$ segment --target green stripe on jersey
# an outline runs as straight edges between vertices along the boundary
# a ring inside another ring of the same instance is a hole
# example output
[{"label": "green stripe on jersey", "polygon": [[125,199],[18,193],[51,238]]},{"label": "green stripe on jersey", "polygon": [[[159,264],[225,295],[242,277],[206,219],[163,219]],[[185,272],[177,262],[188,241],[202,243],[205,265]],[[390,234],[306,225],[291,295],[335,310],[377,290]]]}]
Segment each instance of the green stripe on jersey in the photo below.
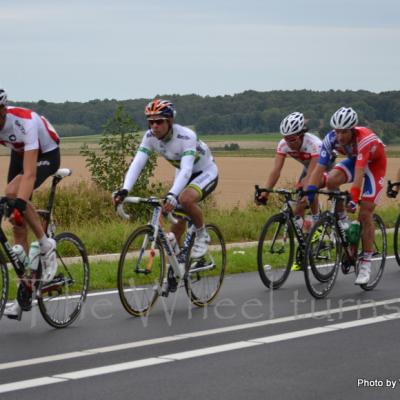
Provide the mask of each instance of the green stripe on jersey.
[{"label": "green stripe on jersey", "polygon": [[141,146],[142,147],[139,147],[138,151],[144,152],[145,153],[150,156],[152,152],[152,151],[145,147]]}]

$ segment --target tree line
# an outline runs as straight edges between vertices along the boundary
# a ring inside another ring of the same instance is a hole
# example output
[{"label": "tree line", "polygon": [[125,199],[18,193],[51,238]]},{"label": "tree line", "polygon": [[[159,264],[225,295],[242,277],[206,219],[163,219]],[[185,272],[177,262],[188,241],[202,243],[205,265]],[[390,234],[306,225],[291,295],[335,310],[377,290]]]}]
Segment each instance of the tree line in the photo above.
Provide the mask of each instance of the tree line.
[{"label": "tree line", "polygon": [[[218,134],[275,133],[279,131],[280,121],[291,111],[300,111],[304,113],[311,131],[324,135],[329,129],[329,121],[332,113],[341,106],[351,106],[359,113],[360,125],[370,126],[381,136],[386,143],[400,142],[400,91],[393,91],[377,93],[366,91],[318,91],[302,90],[261,92],[250,90],[239,94],[219,96],[179,95],[175,94],[155,96],[168,99],[175,103],[178,112],[177,123],[194,127],[198,134]],[[142,130],[146,128],[146,122],[143,114],[144,108],[150,99],[121,100],[109,99],[101,100],[97,99],[86,102],[74,102],[54,103],[43,100],[36,102],[18,102],[17,105],[30,108],[47,117],[62,136],[82,136],[100,133],[104,125],[114,114],[117,107],[121,105]]]}]

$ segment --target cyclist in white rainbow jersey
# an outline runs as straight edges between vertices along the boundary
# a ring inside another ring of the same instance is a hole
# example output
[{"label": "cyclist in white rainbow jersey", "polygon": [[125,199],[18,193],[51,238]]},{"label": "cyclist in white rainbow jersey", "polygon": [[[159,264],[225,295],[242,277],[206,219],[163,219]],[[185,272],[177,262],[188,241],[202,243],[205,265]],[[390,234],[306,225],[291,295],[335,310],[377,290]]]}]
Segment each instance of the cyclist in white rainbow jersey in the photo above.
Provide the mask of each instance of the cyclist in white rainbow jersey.
[{"label": "cyclist in white rainbow jersey", "polygon": [[[283,119],[280,126],[280,131],[283,137],[278,144],[273,168],[268,177],[265,187],[272,190],[280,178],[281,171],[288,155],[297,161],[302,164],[303,168],[295,188],[306,187],[309,179],[318,161],[322,144],[321,139],[314,134],[308,133],[308,129],[305,124],[305,119],[303,114],[299,112],[293,112]],[[295,216],[304,217],[306,201],[299,201],[294,211]],[[310,205],[313,219],[318,220],[318,200],[316,200]],[[269,192],[264,192],[255,200],[265,205],[269,196]],[[320,183],[321,187],[325,186],[324,175]]]},{"label": "cyclist in white rainbow jersey", "polygon": [[[196,133],[190,129],[174,123],[176,112],[174,105],[166,100],[156,99],[148,104],[144,110],[149,124],[149,130],[145,133],[140,146],[126,174],[123,187],[113,194],[113,203],[118,204],[124,199],[133,187],[152,152],[160,154],[176,168],[176,175],[172,186],[165,197],[163,209],[164,212],[171,212],[179,202],[183,208],[191,218],[196,230],[196,236],[191,255],[195,258],[201,257],[206,253],[210,239],[205,229],[202,211],[198,204],[216,188],[218,181],[218,170],[208,146],[197,138]],[[180,221],[170,229],[174,234],[178,242],[185,228],[184,221]]]}]

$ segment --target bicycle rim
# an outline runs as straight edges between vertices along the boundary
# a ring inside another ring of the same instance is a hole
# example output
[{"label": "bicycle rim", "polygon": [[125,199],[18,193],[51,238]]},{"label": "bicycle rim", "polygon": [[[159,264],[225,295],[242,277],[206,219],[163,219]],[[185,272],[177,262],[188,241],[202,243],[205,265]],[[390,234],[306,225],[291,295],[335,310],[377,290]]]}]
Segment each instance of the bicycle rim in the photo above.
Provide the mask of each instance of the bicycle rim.
[{"label": "bicycle rim", "polygon": [[[134,231],[128,238],[122,250],[118,267],[118,290],[120,299],[123,306],[128,313],[134,316],[142,316],[149,312],[151,308],[155,303],[160,293],[165,273],[165,258],[161,242],[159,238],[154,242],[153,228],[150,226],[143,226]],[[153,243],[155,246],[153,250]]]},{"label": "bicycle rim", "polygon": [[336,280],[339,269],[341,257],[341,248],[338,235],[329,216],[323,216],[314,225],[307,238],[305,253],[304,263],[303,267],[304,269],[306,285],[311,295],[316,298],[324,298],[331,290]]},{"label": "bicycle rim", "polygon": [[40,282],[39,287],[38,303],[41,314],[47,323],[56,328],[63,328],[69,325],[75,321],[79,315],[81,311],[86,298],[89,287],[89,263],[87,254],[84,246],[80,239],[72,233],[68,232],[64,232],[54,237],[57,243],[56,253],[57,257],[57,272],[54,278],[51,282],[47,283]]},{"label": "bicycle rim", "polygon": [[387,241],[386,230],[383,222],[380,216],[374,214],[373,216],[375,228],[374,245],[374,249],[371,262],[371,271],[370,280],[367,284],[361,285],[362,289],[368,291],[373,289],[379,282],[382,277],[385,265],[387,253]]},{"label": "bicycle rim", "polygon": [[4,311],[8,296],[8,288],[9,284],[8,279],[8,273],[7,266],[3,259],[3,255],[0,255],[0,320],[2,316]]},{"label": "bicycle rim", "polygon": [[258,272],[262,281],[266,287],[274,289],[281,287],[288,277],[294,260],[294,241],[293,230],[288,221],[283,214],[277,214],[269,219],[264,226],[259,238],[258,244],[257,255]]},{"label": "bicycle rim", "polygon": [[[206,229],[211,239],[207,253],[199,259],[188,258],[186,267],[187,273],[185,280],[185,288],[192,303],[200,307],[206,306],[214,300],[221,288],[224,277],[226,265],[226,251],[225,242],[221,232],[218,227],[212,224],[207,224]],[[192,253],[191,252],[193,240],[188,249],[188,254]]]}]

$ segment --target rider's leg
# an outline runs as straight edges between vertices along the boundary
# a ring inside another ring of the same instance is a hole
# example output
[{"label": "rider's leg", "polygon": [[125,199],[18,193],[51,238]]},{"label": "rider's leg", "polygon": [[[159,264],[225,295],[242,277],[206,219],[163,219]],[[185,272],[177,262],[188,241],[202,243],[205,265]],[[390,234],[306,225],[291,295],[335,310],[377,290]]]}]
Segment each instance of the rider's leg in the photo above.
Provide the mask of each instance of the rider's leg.
[{"label": "rider's leg", "polygon": [[373,247],[374,241],[374,236],[375,230],[373,217],[373,213],[376,206],[374,203],[370,202],[363,201],[360,205],[359,218],[360,223],[362,227],[361,237],[363,250],[365,252],[372,253],[374,249]]},{"label": "rider's leg", "polygon": [[201,194],[192,187],[186,187],[181,193],[179,197],[179,202],[185,211],[191,219],[196,229],[200,229],[204,226],[203,214],[201,209],[198,204],[201,199]]},{"label": "rider's leg", "polygon": [[[341,185],[347,183],[351,179],[348,174],[344,169],[335,167],[335,168],[330,171],[327,178],[326,185],[327,189],[330,190],[338,190]],[[339,215],[345,213],[345,206],[343,201],[340,199],[337,203],[337,210]]]}]

